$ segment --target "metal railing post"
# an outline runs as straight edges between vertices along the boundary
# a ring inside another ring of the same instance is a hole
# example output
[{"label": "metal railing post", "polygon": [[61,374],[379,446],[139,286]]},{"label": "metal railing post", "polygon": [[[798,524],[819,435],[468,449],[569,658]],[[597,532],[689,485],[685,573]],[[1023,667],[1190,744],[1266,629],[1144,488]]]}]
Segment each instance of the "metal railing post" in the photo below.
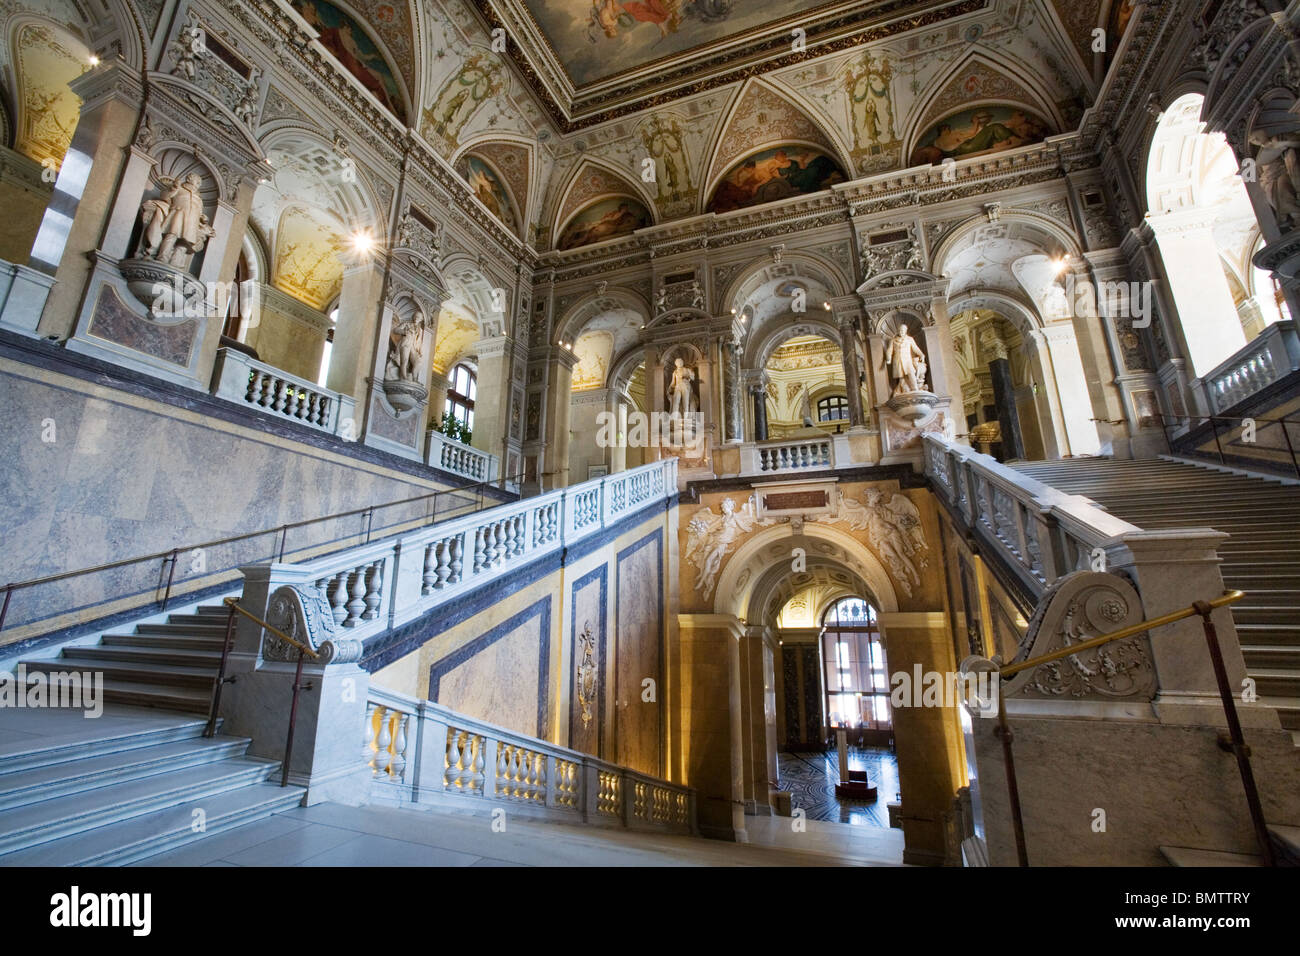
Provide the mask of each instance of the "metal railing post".
[{"label": "metal railing post", "polygon": [[1245,743],[1215,626],[1210,617],[1214,609],[1210,602],[1197,601],[1192,606],[1202,619],[1208,649],[1220,694],[1228,727],[1232,750],[1237,762],[1254,830],[1266,866],[1275,866],[1275,860],[1250,762],[1250,751]]},{"label": "metal railing post", "polygon": [[166,586],[160,609],[165,611],[168,603],[178,557],[179,549],[173,549],[166,560],[170,562]]},{"label": "metal railing post", "polygon": [[213,689],[208,722],[203,733],[203,737],[210,738],[214,736],[219,712],[223,686],[227,679],[225,675],[230,647],[234,629],[236,611],[233,605],[228,605],[228,619],[223,644],[218,673]]},{"label": "metal railing post", "polygon": [[281,778],[281,788],[287,787],[294,741],[299,696],[302,689],[310,689],[311,684],[303,685],[301,680],[304,661],[304,651],[299,648],[294,678],[285,752]]}]

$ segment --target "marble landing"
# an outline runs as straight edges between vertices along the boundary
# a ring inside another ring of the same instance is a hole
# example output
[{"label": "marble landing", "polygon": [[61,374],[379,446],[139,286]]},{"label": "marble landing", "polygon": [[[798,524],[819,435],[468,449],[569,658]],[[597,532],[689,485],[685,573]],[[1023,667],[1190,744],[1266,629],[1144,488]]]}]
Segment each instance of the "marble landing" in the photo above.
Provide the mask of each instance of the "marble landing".
[{"label": "marble landing", "polygon": [[[811,825],[806,833],[769,837],[769,845],[725,843],[706,839],[571,826],[506,818],[505,832],[493,832],[491,816],[482,812],[432,811],[374,806],[354,807],[325,803],[308,808],[296,807],[252,824],[208,837],[186,847],[140,861],[137,866],[189,867],[194,866],[467,866],[825,866],[896,865],[901,858],[901,832],[896,849],[877,843],[836,846],[836,834]],[[788,829],[789,820],[777,818]]]}]

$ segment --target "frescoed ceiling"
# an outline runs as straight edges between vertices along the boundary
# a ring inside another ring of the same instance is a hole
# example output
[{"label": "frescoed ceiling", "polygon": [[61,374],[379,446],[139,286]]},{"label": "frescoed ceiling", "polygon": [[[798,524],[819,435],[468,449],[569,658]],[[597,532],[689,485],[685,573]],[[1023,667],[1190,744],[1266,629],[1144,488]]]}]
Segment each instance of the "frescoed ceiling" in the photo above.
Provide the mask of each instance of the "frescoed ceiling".
[{"label": "frescoed ceiling", "polygon": [[759,74],[815,56],[858,45],[868,39],[883,39],[986,9],[993,0],[835,0],[819,3],[800,0],[569,0],[473,0],[479,13],[490,26],[502,26],[512,41],[510,51],[536,93],[564,131],[644,107],[649,96],[657,106],[708,87]]}]

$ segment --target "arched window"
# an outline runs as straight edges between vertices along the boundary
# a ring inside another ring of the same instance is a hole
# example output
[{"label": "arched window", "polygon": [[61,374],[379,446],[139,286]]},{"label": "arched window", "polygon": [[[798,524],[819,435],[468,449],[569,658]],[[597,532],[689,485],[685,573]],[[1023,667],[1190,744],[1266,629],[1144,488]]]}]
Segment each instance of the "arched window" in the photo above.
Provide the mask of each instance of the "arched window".
[{"label": "arched window", "polygon": [[887,732],[891,727],[889,682],[884,651],[874,608],[861,598],[851,597],[839,600],[828,609],[823,617],[822,650],[828,726]]},{"label": "arched window", "polygon": [[843,421],[848,419],[849,415],[847,397],[843,395],[835,395],[820,399],[817,404],[818,414],[818,421],[825,422]]},{"label": "arched window", "polygon": [[476,394],[476,374],[465,364],[459,364],[452,369],[443,413],[459,421],[466,430],[472,431],[474,423],[474,410]]}]

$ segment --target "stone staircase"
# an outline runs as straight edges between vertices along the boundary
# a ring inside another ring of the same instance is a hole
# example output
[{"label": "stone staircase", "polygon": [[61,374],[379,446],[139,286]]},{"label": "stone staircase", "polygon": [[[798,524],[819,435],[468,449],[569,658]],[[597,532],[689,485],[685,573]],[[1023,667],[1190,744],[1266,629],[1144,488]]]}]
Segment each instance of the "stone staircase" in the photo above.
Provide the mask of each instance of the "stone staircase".
[{"label": "stone staircase", "polygon": [[29,676],[38,672],[103,673],[104,714],[93,720],[80,711],[0,709],[0,865],[100,865],[129,863],[262,818],[301,802],[303,789],[267,783],[280,763],[247,756],[248,739],[220,735],[202,738],[225,633],[226,611],[220,605],[199,607],[193,614],[172,614],[164,624],[138,624],[132,634],[106,634],[97,646],[67,647],[57,659],[22,662]]},{"label": "stone staircase", "polygon": [[1188,462],[1163,459],[1120,461],[1098,458],[1015,464],[1016,469],[1059,490],[1087,497],[1120,518],[1146,530],[1208,526],[1231,535],[1220,547],[1224,585],[1244,591],[1247,596],[1231,609],[1249,676],[1254,679],[1261,702],[1276,709],[1282,724],[1300,744],[1300,542],[1300,487],[1261,477],[1230,473]]}]

